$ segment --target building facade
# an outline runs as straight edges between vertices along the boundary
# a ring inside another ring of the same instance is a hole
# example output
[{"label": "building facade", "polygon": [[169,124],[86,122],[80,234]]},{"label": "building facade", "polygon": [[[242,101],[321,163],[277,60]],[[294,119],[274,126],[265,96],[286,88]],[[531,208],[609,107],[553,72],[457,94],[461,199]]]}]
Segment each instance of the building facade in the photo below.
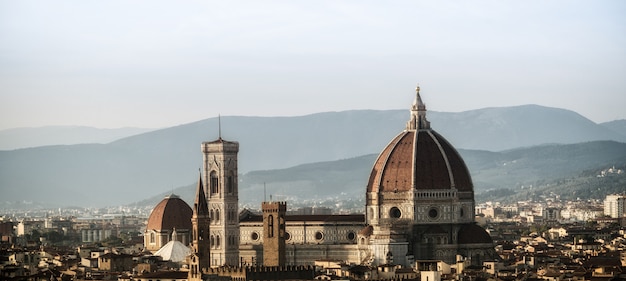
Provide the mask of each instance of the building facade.
[{"label": "building facade", "polygon": [[620,194],[612,194],[606,196],[604,202],[604,214],[612,218],[620,218],[626,216],[626,195]]},{"label": "building facade", "polygon": [[[359,250],[358,239],[359,232],[365,228],[364,215],[285,215],[284,248],[285,255],[284,260],[286,265],[311,265],[316,260],[343,260],[358,264],[366,257],[366,252]],[[240,225],[241,233],[240,256],[242,265],[249,266],[255,266],[264,265],[265,257],[265,249],[267,245],[266,230],[268,222],[263,220],[263,215],[246,212],[241,215]]]}]

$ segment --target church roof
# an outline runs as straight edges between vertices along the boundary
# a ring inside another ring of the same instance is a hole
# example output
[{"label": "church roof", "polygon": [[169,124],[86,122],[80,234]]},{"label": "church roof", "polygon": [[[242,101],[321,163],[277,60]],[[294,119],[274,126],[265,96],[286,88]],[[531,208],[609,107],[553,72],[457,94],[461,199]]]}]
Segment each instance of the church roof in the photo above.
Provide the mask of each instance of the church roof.
[{"label": "church roof", "polygon": [[[365,216],[361,214],[344,215],[340,215],[334,214],[336,215],[286,215],[284,219],[288,222],[298,222],[300,221],[309,223],[316,222],[354,222],[363,223],[365,220]],[[263,216],[259,214],[254,214],[250,212],[244,216],[240,217],[240,222],[263,222]]]},{"label": "church roof", "polygon": [[371,236],[373,233],[373,227],[370,225],[369,225],[365,227],[359,232],[359,236],[360,235],[367,237]]},{"label": "church roof", "polygon": [[163,199],[152,211],[147,224],[146,229],[162,230],[181,229],[191,229],[192,225],[191,226],[192,209],[186,202],[179,197],[173,194],[171,194]]},{"label": "church roof", "polygon": [[174,262],[180,262],[185,261],[186,257],[191,253],[190,248],[186,246],[181,242],[176,240],[172,240],[166,244],[153,255],[157,256],[161,256],[164,260],[168,260]]},{"label": "church roof", "polygon": [[442,136],[430,128],[430,123],[426,119],[426,110],[420,96],[418,87],[417,95],[411,110],[411,117],[404,131],[398,134],[380,153],[372,169],[367,187],[367,192],[394,192],[409,191],[413,189],[423,190],[454,189],[461,191],[473,191],[473,186],[469,172],[461,156],[451,144]]}]

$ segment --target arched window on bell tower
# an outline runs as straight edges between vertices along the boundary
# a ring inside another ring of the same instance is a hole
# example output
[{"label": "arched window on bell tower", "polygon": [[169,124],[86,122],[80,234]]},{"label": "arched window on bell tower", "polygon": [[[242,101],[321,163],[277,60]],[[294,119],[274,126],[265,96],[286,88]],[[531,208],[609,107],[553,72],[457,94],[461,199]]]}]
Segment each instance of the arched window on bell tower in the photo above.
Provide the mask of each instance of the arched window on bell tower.
[{"label": "arched window on bell tower", "polygon": [[232,171],[230,171],[226,179],[227,191],[228,194],[232,194],[235,192],[234,183],[234,175]]},{"label": "arched window on bell tower", "polygon": [[216,171],[211,171],[210,176],[210,189],[212,194],[219,193],[219,181],[218,176]]}]

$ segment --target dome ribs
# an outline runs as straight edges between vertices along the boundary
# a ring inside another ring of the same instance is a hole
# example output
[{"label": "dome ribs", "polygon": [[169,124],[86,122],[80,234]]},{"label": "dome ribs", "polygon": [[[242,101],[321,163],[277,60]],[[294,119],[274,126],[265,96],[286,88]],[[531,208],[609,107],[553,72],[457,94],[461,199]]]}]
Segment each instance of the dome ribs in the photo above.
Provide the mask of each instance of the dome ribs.
[{"label": "dome ribs", "polygon": [[[379,155],[372,169],[367,187],[367,192],[378,192],[386,189],[385,185],[386,185],[385,181],[389,179],[385,177],[389,174],[386,171],[389,164],[391,160],[390,159],[394,150],[398,147],[399,143],[405,139],[407,134],[413,134],[410,132],[404,131],[395,137],[385,148]],[[395,156],[397,159],[398,155]],[[394,182],[395,185],[395,179]]]},{"label": "dome ribs", "polygon": [[411,179],[412,173],[412,162],[411,160],[413,148],[413,138],[414,132],[407,132],[396,144],[394,148],[391,152],[386,163],[381,182],[382,184],[381,191],[392,192],[399,192],[411,190],[411,185],[408,179]]},{"label": "dome ribs", "polygon": [[441,145],[443,151],[447,157],[450,168],[450,172],[452,173],[453,187],[460,191],[473,191],[473,186],[470,174],[464,161],[456,149],[444,138],[440,135],[434,131],[431,132],[436,137],[438,141]]},{"label": "dome ribs", "polygon": [[430,130],[420,130],[416,141],[415,172],[414,170],[415,176],[414,180],[416,189],[450,189],[452,184],[446,159],[446,156],[441,149],[439,144],[434,136],[430,134]]}]

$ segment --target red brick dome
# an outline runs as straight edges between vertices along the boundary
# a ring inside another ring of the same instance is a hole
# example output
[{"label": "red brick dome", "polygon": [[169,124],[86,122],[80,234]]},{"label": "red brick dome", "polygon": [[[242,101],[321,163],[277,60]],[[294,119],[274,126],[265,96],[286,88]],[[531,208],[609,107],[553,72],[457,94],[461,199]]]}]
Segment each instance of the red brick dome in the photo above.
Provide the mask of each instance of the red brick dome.
[{"label": "red brick dome", "polygon": [[152,211],[148,220],[146,229],[161,230],[184,229],[191,229],[192,225],[191,220],[193,212],[190,206],[178,196],[172,194],[164,198]]},{"label": "red brick dome", "polygon": [[387,192],[408,191],[413,188],[422,190],[429,189],[456,189],[460,191],[473,191],[473,186],[469,172],[459,153],[441,135],[429,129],[414,131],[406,130],[395,137],[379,155],[372,169],[367,187],[367,192]]}]

